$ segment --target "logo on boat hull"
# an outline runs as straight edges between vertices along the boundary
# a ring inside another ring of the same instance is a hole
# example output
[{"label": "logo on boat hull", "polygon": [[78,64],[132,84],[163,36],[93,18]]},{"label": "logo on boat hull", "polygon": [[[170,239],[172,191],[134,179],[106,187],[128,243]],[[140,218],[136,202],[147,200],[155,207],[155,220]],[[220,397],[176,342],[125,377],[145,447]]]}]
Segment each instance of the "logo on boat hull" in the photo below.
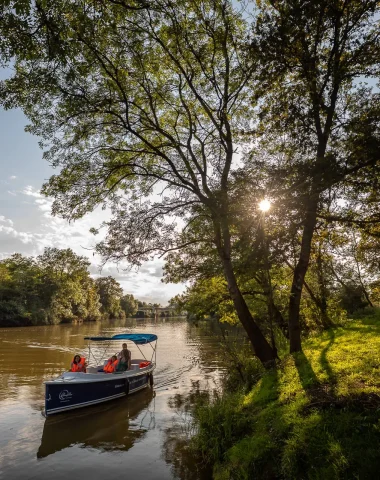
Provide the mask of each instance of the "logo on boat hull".
[{"label": "logo on boat hull", "polygon": [[147,379],[146,375],[145,375],[134,378],[132,378],[129,382],[130,391],[131,390],[133,390],[142,386],[146,384],[147,383]]},{"label": "logo on boat hull", "polygon": [[72,393],[67,390],[60,391],[59,398],[61,402],[69,401],[72,397]]}]

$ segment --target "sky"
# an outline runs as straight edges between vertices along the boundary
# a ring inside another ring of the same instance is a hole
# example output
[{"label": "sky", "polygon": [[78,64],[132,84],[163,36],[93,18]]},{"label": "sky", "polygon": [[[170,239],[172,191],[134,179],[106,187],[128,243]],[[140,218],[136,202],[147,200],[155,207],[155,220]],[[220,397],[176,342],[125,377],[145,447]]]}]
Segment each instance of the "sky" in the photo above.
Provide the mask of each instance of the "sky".
[{"label": "sky", "polygon": [[[42,253],[45,247],[70,248],[76,253],[88,257],[91,262],[90,271],[93,277],[112,275],[121,285],[125,293],[133,294],[139,300],[165,305],[170,298],[183,291],[184,285],[167,284],[161,283],[163,260],[157,259],[144,263],[138,271],[129,271],[125,265],[106,264],[99,272],[100,258],[93,255],[94,237],[89,232],[89,228],[99,226],[101,222],[108,218],[108,212],[99,209],[72,224],[51,215],[50,211],[52,200],[41,195],[39,191],[42,185],[55,171],[42,157],[43,152],[38,145],[38,138],[24,131],[24,127],[28,124],[28,120],[20,110],[5,111],[0,108],[0,258],[4,258],[16,253],[27,255],[37,255]],[[4,70],[0,75],[4,78]]]}]

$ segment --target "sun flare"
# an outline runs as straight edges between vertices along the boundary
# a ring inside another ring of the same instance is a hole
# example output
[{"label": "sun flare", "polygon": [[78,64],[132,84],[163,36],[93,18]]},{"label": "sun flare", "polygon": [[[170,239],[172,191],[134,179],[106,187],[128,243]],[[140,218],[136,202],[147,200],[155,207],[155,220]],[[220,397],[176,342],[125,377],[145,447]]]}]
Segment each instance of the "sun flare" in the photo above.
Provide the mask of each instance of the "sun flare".
[{"label": "sun flare", "polygon": [[259,209],[264,212],[266,212],[270,209],[271,205],[270,201],[266,199],[263,199],[259,204]]}]

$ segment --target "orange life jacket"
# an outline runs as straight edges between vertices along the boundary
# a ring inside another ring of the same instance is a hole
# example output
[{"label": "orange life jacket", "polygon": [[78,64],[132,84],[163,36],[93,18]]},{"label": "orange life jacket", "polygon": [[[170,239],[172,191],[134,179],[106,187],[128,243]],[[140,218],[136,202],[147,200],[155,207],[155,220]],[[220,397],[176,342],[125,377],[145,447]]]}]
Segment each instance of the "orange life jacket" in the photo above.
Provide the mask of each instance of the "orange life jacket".
[{"label": "orange life jacket", "polygon": [[139,367],[139,368],[143,368],[148,366],[152,363],[149,361],[142,361],[144,362],[140,362]]},{"label": "orange life jacket", "polygon": [[103,371],[107,373],[112,373],[115,371],[119,361],[117,360],[116,359],[113,363],[110,359],[107,364],[103,367]]},{"label": "orange life jacket", "polygon": [[79,363],[74,363],[74,358],[71,364],[71,372],[86,372],[85,363],[86,359],[83,357],[81,357]]}]

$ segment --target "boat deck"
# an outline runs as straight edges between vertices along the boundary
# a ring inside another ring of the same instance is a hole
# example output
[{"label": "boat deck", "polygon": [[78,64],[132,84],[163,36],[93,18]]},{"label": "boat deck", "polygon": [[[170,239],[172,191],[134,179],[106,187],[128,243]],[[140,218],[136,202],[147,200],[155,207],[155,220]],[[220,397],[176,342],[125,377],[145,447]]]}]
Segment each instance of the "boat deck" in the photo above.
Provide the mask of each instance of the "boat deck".
[{"label": "boat deck", "polygon": [[155,364],[153,363],[145,367],[140,368],[139,365],[145,359],[133,359],[131,365],[131,369],[121,372],[107,373],[103,371],[103,365],[93,366],[87,367],[87,372],[65,372],[56,378],[45,382],[45,384],[65,383],[68,382],[79,383],[103,381],[118,378],[126,378],[133,377],[142,373],[146,373],[150,372],[155,368]]}]

